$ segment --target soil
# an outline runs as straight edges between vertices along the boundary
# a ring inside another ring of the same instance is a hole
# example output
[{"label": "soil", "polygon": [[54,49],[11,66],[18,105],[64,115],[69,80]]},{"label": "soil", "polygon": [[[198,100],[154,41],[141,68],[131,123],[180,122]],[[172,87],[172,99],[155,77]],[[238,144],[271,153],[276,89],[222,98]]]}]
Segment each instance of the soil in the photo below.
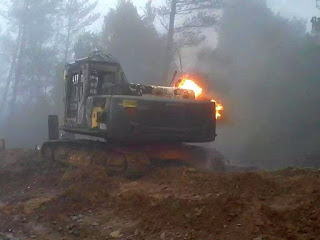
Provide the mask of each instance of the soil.
[{"label": "soil", "polygon": [[305,240],[320,239],[320,171],[313,169],[298,169],[292,168],[271,172],[255,170],[238,171],[214,172],[201,171],[184,166],[155,167],[144,177],[132,180],[108,176],[104,167],[88,167],[78,168],[53,162],[41,161],[37,152],[17,149],[0,153],[0,240],[29,239],[67,239],[121,239],[125,240],[136,239],[185,239],[216,240],[253,239],[257,240],[280,239]]}]

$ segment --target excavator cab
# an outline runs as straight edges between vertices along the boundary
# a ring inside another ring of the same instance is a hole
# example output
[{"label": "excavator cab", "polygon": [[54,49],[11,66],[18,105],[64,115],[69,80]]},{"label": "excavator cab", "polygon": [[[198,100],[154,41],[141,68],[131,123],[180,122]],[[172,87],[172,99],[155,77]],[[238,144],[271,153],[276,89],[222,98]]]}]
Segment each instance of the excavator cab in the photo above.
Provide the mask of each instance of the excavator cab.
[{"label": "excavator cab", "polygon": [[69,64],[67,64],[65,72],[65,88],[66,92],[65,111],[65,122],[67,126],[82,127],[91,126],[87,125],[90,119],[86,119],[86,107],[89,100],[98,96],[113,95],[124,95],[131,94],[128,83],[119,63],[111,57],[100,52],[94,52],[89,57],[77,60]]}]

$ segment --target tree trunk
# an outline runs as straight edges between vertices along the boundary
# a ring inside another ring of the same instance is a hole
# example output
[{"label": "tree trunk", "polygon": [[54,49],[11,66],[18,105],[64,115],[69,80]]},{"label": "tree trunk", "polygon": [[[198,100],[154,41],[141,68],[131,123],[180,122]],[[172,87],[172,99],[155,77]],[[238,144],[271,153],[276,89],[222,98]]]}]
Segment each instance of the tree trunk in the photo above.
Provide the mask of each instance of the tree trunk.
[{"label": "tree trunk", "polygon": [[167,48],[165,57],[164,66],[163,78],[167,83],[169,78],[169,74],[172,58],[174,56],[172,56],[174,40],[174,35],[175,29],[174,31],[175,24],[176,8],[177,4],[177,0],[172,0],[171,5],[170,21],[169,25],[169,29],[167,39]]},{"label": "tree trunk", "polygon": [[69,52],[70,43],[71,31],[71,21],[69,17],[68,21],[67,34],[66,46],[65,51],[65,56],[64,63],[66,64],[68,60]]},{"label": "tree trunk", "polygon": [[19,48],[17,56],[17,61],[14,75],[15,75],[13,83],[12,97],[9,106],[9,119],[15,110],[15,102],[16,104],[18,86],[20,82],[22,62],[26,44],[26,23],[28,8],[28,4],[27,0],[25,0],[24,3],[24,15],[21,20],[20,27],[21,35],[21,39]]},{"label": "tree trunk", "polygon": [[19,47],[17,46],[20,46],[22,33],[21,29],[20,27],[19,32],[16,41],[16,45],[15,50],[12,57],[12,61],[10,67],[9,73],[7,79],[4,93],[2,99],[0,107],[1,111],[1,113],[4,113],[5,107],[7,100],[9,89],[13,76],[16,67],[18,52],[19,54]]}]

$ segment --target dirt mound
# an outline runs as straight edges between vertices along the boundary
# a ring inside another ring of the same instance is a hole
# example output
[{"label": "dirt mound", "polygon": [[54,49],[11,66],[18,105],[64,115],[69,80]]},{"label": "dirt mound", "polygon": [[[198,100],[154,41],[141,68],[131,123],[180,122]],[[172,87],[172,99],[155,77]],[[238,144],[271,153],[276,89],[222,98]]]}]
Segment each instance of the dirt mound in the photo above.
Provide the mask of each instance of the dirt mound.
[{"label": "dirt mound", "polygon": [[81,204],[93,206],[105,202],[108,198],[110,189],[112,186],[113,178],[109,177],[105,168],[99,167],[88,167],[84,168],[78,168],[73,171],[69,171],[65,173],[62,179],[62,183],[66,190],[65,191],[63,197],[68,198],[72,201],[77,202],[81,202]]},{"label": "dirt mound", "polygon": [[12,167],[12,166],[27,162],[33,160],[37,157],[37,153],[36,155],[35,151],[30,150],[18,149],[14,149],[12,150],[0,151],[0,168],[2,169],[8,167]]},{"label": "dirt mound", "polygon": [[181,166],[166,168],[153,168],[149,174],[137,180],[128,180],[121,178],[109,177],[104,167],[83,167],[77,168],[39,161],[32,157],[27,156],[25,160],[11,161],[12,170],[8,165],[0,171],[0,235],[24,239],[175,239],[305,239],[318,239],[320,220],[320,171],[309,169],[296,169],[292,168],[273,172],[260,171],[216,173],[204,172]]},{"label": "dirt mound", "polygon": [[[139,209],[140,228],[151,233],[150,239],[155,238],[164,232],[169,238],[178,239],[182,236],[186,239],[249,239],[261,237],[265,239],[317,239],[320,233],[318,227],[320,222],[319,213],[319,172],[315,171],[309,172],[308,176],[279,177],[279,173],[274,174],[261,172],[255,173],[227,174],[211,174],[194,172],[187,169],[177,169],[166,171],[162,171],[149,179],[150,180],[161,176],[162,182],[162,195],[149,183],[136,184],[139,191],[126,191],[122,193],[118,203],[118,209],[126,214],[130,209],[132,215]],[[308,181],[308,187],[301,191],[301,189]],[[146,188],[149,192],[141,191]],[[174,186],[174,191],[169,190]],[[146,186],[150,184],[151,189]],[[165,174],[167,178],[162,178]]]}]

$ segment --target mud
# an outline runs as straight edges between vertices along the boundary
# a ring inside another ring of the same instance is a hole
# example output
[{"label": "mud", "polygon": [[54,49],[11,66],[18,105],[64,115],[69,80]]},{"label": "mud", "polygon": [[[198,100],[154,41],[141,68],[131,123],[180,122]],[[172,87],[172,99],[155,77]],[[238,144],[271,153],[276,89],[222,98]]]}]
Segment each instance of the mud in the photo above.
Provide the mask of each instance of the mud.
[{"label": "mud", "polygon": [[145,176],[136,180],[130,180],[109,176],[103,167],[93,167],[75,168],[53,162],[42,162],[34,151],[16,150],[0,154],[0,239],[91,239],[198,239],[202,240],[229,239],[320,239],[320,171],[313,169],[300,169],[290,168],[273,172],[259,171],[241,171],[215,172],[200,171],[185,166],[155,167]]}]

